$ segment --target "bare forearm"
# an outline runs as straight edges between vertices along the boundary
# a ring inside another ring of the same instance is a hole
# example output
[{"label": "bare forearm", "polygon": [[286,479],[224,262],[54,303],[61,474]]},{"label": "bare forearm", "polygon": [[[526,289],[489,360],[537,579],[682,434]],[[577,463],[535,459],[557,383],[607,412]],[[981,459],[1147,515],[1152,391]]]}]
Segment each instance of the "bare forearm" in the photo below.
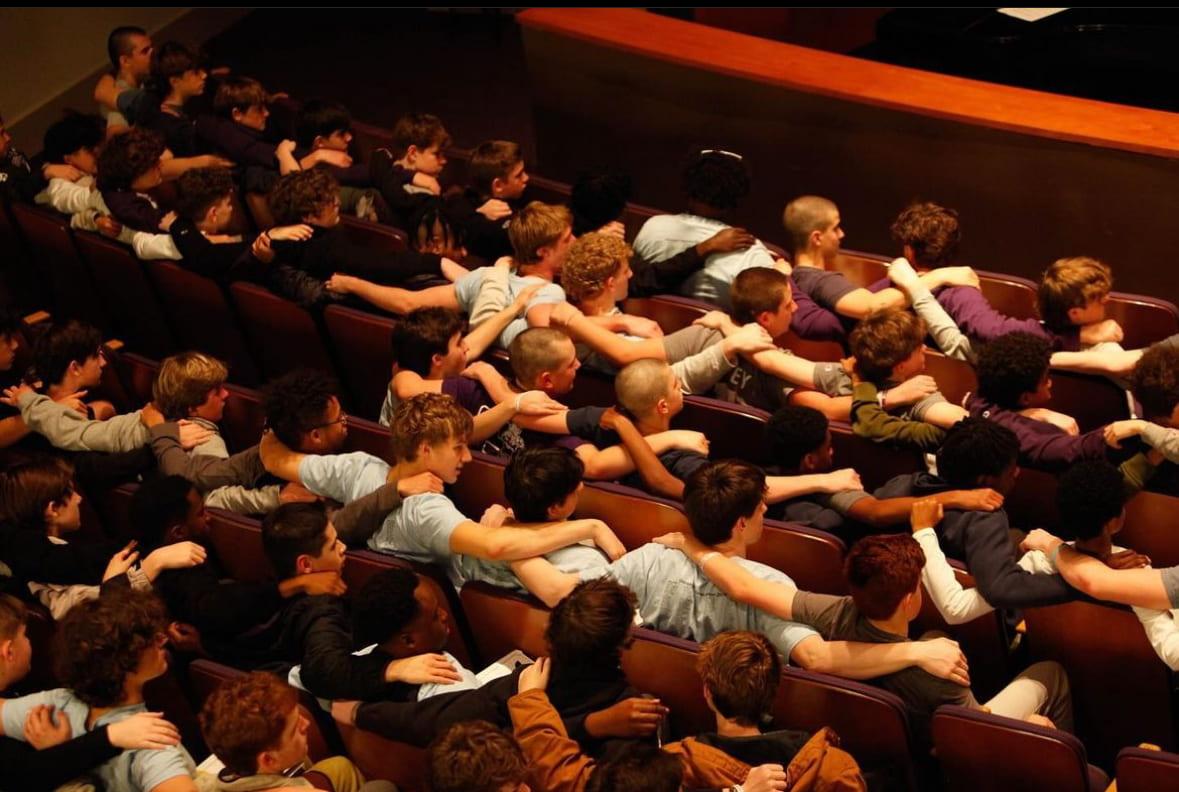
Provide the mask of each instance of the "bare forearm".
[{"label": "bare forearm", "polygon": [[615,429],[643,481],[653,493],[678,500],[683,496],[684,484],[667,470],[636,428],[629,420],[623,419],[616,424]]},{"label": "bare forearm", "polygon": [[803,655],[795,660],[809,670],[834,674],[853,679],[871,679],[899,671],[915,664],[916,660],[913,649],[914,642],[875,644],[841,641],[827,641],[814,637],[801,642],[794,652]]},{"label": "bare forearm", "polygon": [[485,410],[473,417],[473,427],[470,439],[472,443],[481,443],[494,435],[515,416],[516,412],[514,405],[511,401],[503,401],[490,410]]}]

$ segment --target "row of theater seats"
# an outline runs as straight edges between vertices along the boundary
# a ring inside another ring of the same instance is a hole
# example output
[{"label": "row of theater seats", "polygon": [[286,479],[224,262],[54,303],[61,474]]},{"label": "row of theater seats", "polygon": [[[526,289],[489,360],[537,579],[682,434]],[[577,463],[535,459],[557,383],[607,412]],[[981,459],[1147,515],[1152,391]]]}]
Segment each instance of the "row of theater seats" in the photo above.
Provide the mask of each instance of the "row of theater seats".
[{"label": "row of theater seats", "polygon": [[[1094,760],[1109,768],[1119,748],[1144,741],[1173,748],[1176,743],[1171,707],[1171,674],[1155,656],[1131,611],[1086,602],[1025,611],[1027,659],[1053,659],[1063,663],[1071,675],[1079,733]],[[841,569],[846,545],[832,534],[801,526],[767,521],[762,541],[750,549],[750,558],[787,572],[803,589],[834,594],[847,593]],[[584,488],[577,516],[601,518],[612,527],[629,550],[640,546],[659,534],[688,528],[680,506],[621,485],[595,482]],[[947,626],[927,600],[914,629],[914,638],[928,630],[942,630],[959,641],[970,659],[973,688],[982,701],[998,690],[1015,670],[1007,635],[996,613],[963,625]],[[492,660],[502,655],[501,646],[486,649],[488,641],[512,639],[525,651],[534,651],[540,631],[530,638],[519,633],[529,622],[514,625],[513,616],[481,636],[482,619],[470,618],[467,593],[459,600],[438,570],[420,566],[447,594],[456,629],[450,649],[459,657]],[[235,577],[255,579],[269,572],[259,544],[257,521],[218,512],[214,519],[214,540]],[[479,454],[464,470],[451,495],[464,513],[477,516],[491,503],[503,503],[502,460]],[[157,364],[138,355],[115,352],[104,385],[106,393],[129,407],[147,400]],[[254,390],[233,386],[222,427],[231,449],[238,450],[256,442],[264,422],[260,398]],[[123,538],[129,488],[98,496],[93,504],[96,521],[117,538]],[[388,430],[364,419],[350,420],[346,451],[360,450],[386,457]],[[350,554],[350,585],[357,585],[374,564],[403,563],[396,559],[365,550]],[[880,454],[879,448],[838,432],[850,447]],[[955,572],[964,586],[973,586],[973,579],[959,566]],[[839,687],[844,681],[824,677],[824,685]],[[496,597],[515,603],[520,599],[497,591]],[[512,607],[540,608],[534,602]],[[477,586],[471,592],[491,593]],[[897,745],[898,756],[908,750]]]}]

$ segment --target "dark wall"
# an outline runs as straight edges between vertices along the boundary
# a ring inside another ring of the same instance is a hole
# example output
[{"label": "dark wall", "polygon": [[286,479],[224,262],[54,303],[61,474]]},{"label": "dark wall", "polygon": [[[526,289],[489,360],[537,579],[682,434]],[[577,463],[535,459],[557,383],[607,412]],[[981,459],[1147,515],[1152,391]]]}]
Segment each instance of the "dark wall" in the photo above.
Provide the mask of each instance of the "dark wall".
[{"label": "dark wall", "polygon": [[581,169],[613,162],[634,174],[636,202],[677,211],[682,205],[679,174],[686,157],[701,147],[724,148],[745,154],[754,175],[753,195],[736,219],[767,240],[782,242],[781,210],[788,199],[807,192],[826,195],[841,207],[847,247],[888,255],[896,252],[887,232],[893,216],[912,199],[932,200],[960,210],[963,230],[962,263],[1036,278],[1053,259],[1074,255],[1095,255],[1114,266],[1117,290],[1150,294],[1179,302],[1179,278],[1172,274],[1171,229],[1179,217],[1179,161],[1057,141],[868,106],[676,65],[525,28],[524,36],[537,135],[538,173],[571,181]]}]

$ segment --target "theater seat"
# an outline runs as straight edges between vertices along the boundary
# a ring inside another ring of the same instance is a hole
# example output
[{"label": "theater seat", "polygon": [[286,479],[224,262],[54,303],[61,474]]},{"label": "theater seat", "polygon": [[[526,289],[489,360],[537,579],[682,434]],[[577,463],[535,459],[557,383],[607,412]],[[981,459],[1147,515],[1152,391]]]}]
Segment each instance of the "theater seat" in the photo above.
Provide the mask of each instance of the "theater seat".
[{"label": "theater seat", "polygon": [[685,297],[660,295],[646,298],[630,298],[623,303],[624,313],[646,317],[657,322],[666,335],[691,325],[697,319],[716,307],[704,302]]},{"label": "theater seat", "polygon": [[284,299],[259,286],[243,282],[237,282],[230,285],[230,293],[254,359],[258,361],[266,378],[270,380],[302,367],[317,369],[335,377],[335,367],[321,339],[318,327],[310,314],[292,302]]},{"label": "theater seat", "polygon": [[988,303],[1001,314],[1018,319],[1038,318],[1037,285],[1026,278],[1000,273],[975,270],[980,280],[980,288]]},{"label": "theater seat", "polygon": [[897,476],[925,470],[924,455],[914,449],[893,447],[856,436],[848,423],[837,421],[829,421],[835,469],[852,467],[860,474],[865,490],[870,492]]},{"label": "theater seat", "polygon": [[1153,297],[1112,291],[1106,307],[1106,316],[1119,322],[1124,332],[1122,346],[1127,349],[1144,347],[1179,333],[1179,310],[1174,303]]},{"label": "theater seat", "polygon": [[324,325],[334,350],[345,385],[355,398],[354,410],[363,417],[372,420],[378,420],[390,381],[393,364],[391,337],[395,320],[358,310],[330,305],[323,313]]},{"label": "theater seat", "polygon": [[852,283],[856,286],[866,288],[880,280],[887,278],[887,264],[892,260],[887,257],[869,253],[847,249],[841,249],[832,264],[831,269],[842,274]]},{"label": "theater seat", "polygon": [[208,509],[210,540],[227,572],[233,579],[245,582],[258,582],[275,579],[275,573],[263,549],[260,521],[219,509]]},{"label": "theater seat", "polygon": [[1118,792],[1155,792],[1159,790],[1179,789],[1179,755],[1167,752],[1140,748],[1124,748],[1118,753],[1116,765],[1116,778]]},{"label": "theater seat", "polygon": [[462,607],[470,624],[478,626],[473,635],[476,653],[486,665],[517,649],[534,658],[548,655],[548,648],[543,636],[548,623],[549,611],[537,600],[480,582],[465,584],[460,594]]},{"label": "theater seat", "polygon": [[1162,568],[1179,565],[1179,537],[1175,529],[1175,520],[1179,510],[1179,499],[1168,495],[1144,491],[1138,493],[1127,502],[1124,526],[1114,539],[1118,545],[1133,549],[1150,557],[1154,568]]},{"label": "theater seat", "polygon": [[219,358],[229,365],[231,379],[237,384],[252,387],[260,382],[257,366],[246,345],[235,318],[220,287],[213,281],[190,272],[174,264],[165,262],[150,262],[145,265],[149,279],[155,287],[176,338],[185,349],[200,350]]},{"label": "theater seat", "polygon": [[770,414],[756,408],[731,403],[708,397],[698,396],[687,396],[684,400],[683,412],[674,420],[674,428],[687,429],[701,432],[707,436],[710,442],[710,459],[743,459],[760,464],[772,463],[764,426]]},{"label": "theater seat", "polygon": [[74,231],[74,239],[82,257],[89,265],[99,297],[113,321],[115,331],[133,350],[160,360],[177,348],[156,296],[143,270],[143,265],[127,247],[91,232]]},{"label": "theater seat", "polygon": [[800,589],[820,593],[840,595],[847,593],[846,579],[843,573],[843,559],[847,549],[843,541],[837,537],[824,531],[792,523],[765,520],[761,540],[748,547],[748,558],[787,573]]},{"label": "theater seat", "polygon": [[408,239],[406,233],[391,226],[364,220],[352,216],[340,215],[340,228],[345,231],[351,243],[377,251],[394,252],[400,252],[408,249]]}]

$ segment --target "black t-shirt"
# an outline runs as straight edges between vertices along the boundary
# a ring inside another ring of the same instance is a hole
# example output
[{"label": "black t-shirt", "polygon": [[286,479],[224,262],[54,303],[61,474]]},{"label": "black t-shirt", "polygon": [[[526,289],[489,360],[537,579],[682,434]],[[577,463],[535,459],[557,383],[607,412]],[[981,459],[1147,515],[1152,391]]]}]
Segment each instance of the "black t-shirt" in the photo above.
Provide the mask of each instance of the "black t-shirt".
[{"label": "black t-shirt", "polygon": [[[571,434],[593,443],[599,449],[621,444],[621,440],[616,432],[602,428],[599,423],[607,408],[589,406],[569,411],[566,418],[568,428]],[[669,472],[681,480],[685,480],[701,467],[709,462],[708,458],[694,451],[674,449],[659,456],[660,461]],[[642,480],[638,473],[632,473],[622,479],[622,483],[640,489],[644,488]]]},{"label": "black t-shirt", "polygon": [[842,273],[828,271],[815,267],[804,266],[794,268],[792,275],[796,284],[817,303],[833,312],[838,301],[858,288],[847,279]]}]

